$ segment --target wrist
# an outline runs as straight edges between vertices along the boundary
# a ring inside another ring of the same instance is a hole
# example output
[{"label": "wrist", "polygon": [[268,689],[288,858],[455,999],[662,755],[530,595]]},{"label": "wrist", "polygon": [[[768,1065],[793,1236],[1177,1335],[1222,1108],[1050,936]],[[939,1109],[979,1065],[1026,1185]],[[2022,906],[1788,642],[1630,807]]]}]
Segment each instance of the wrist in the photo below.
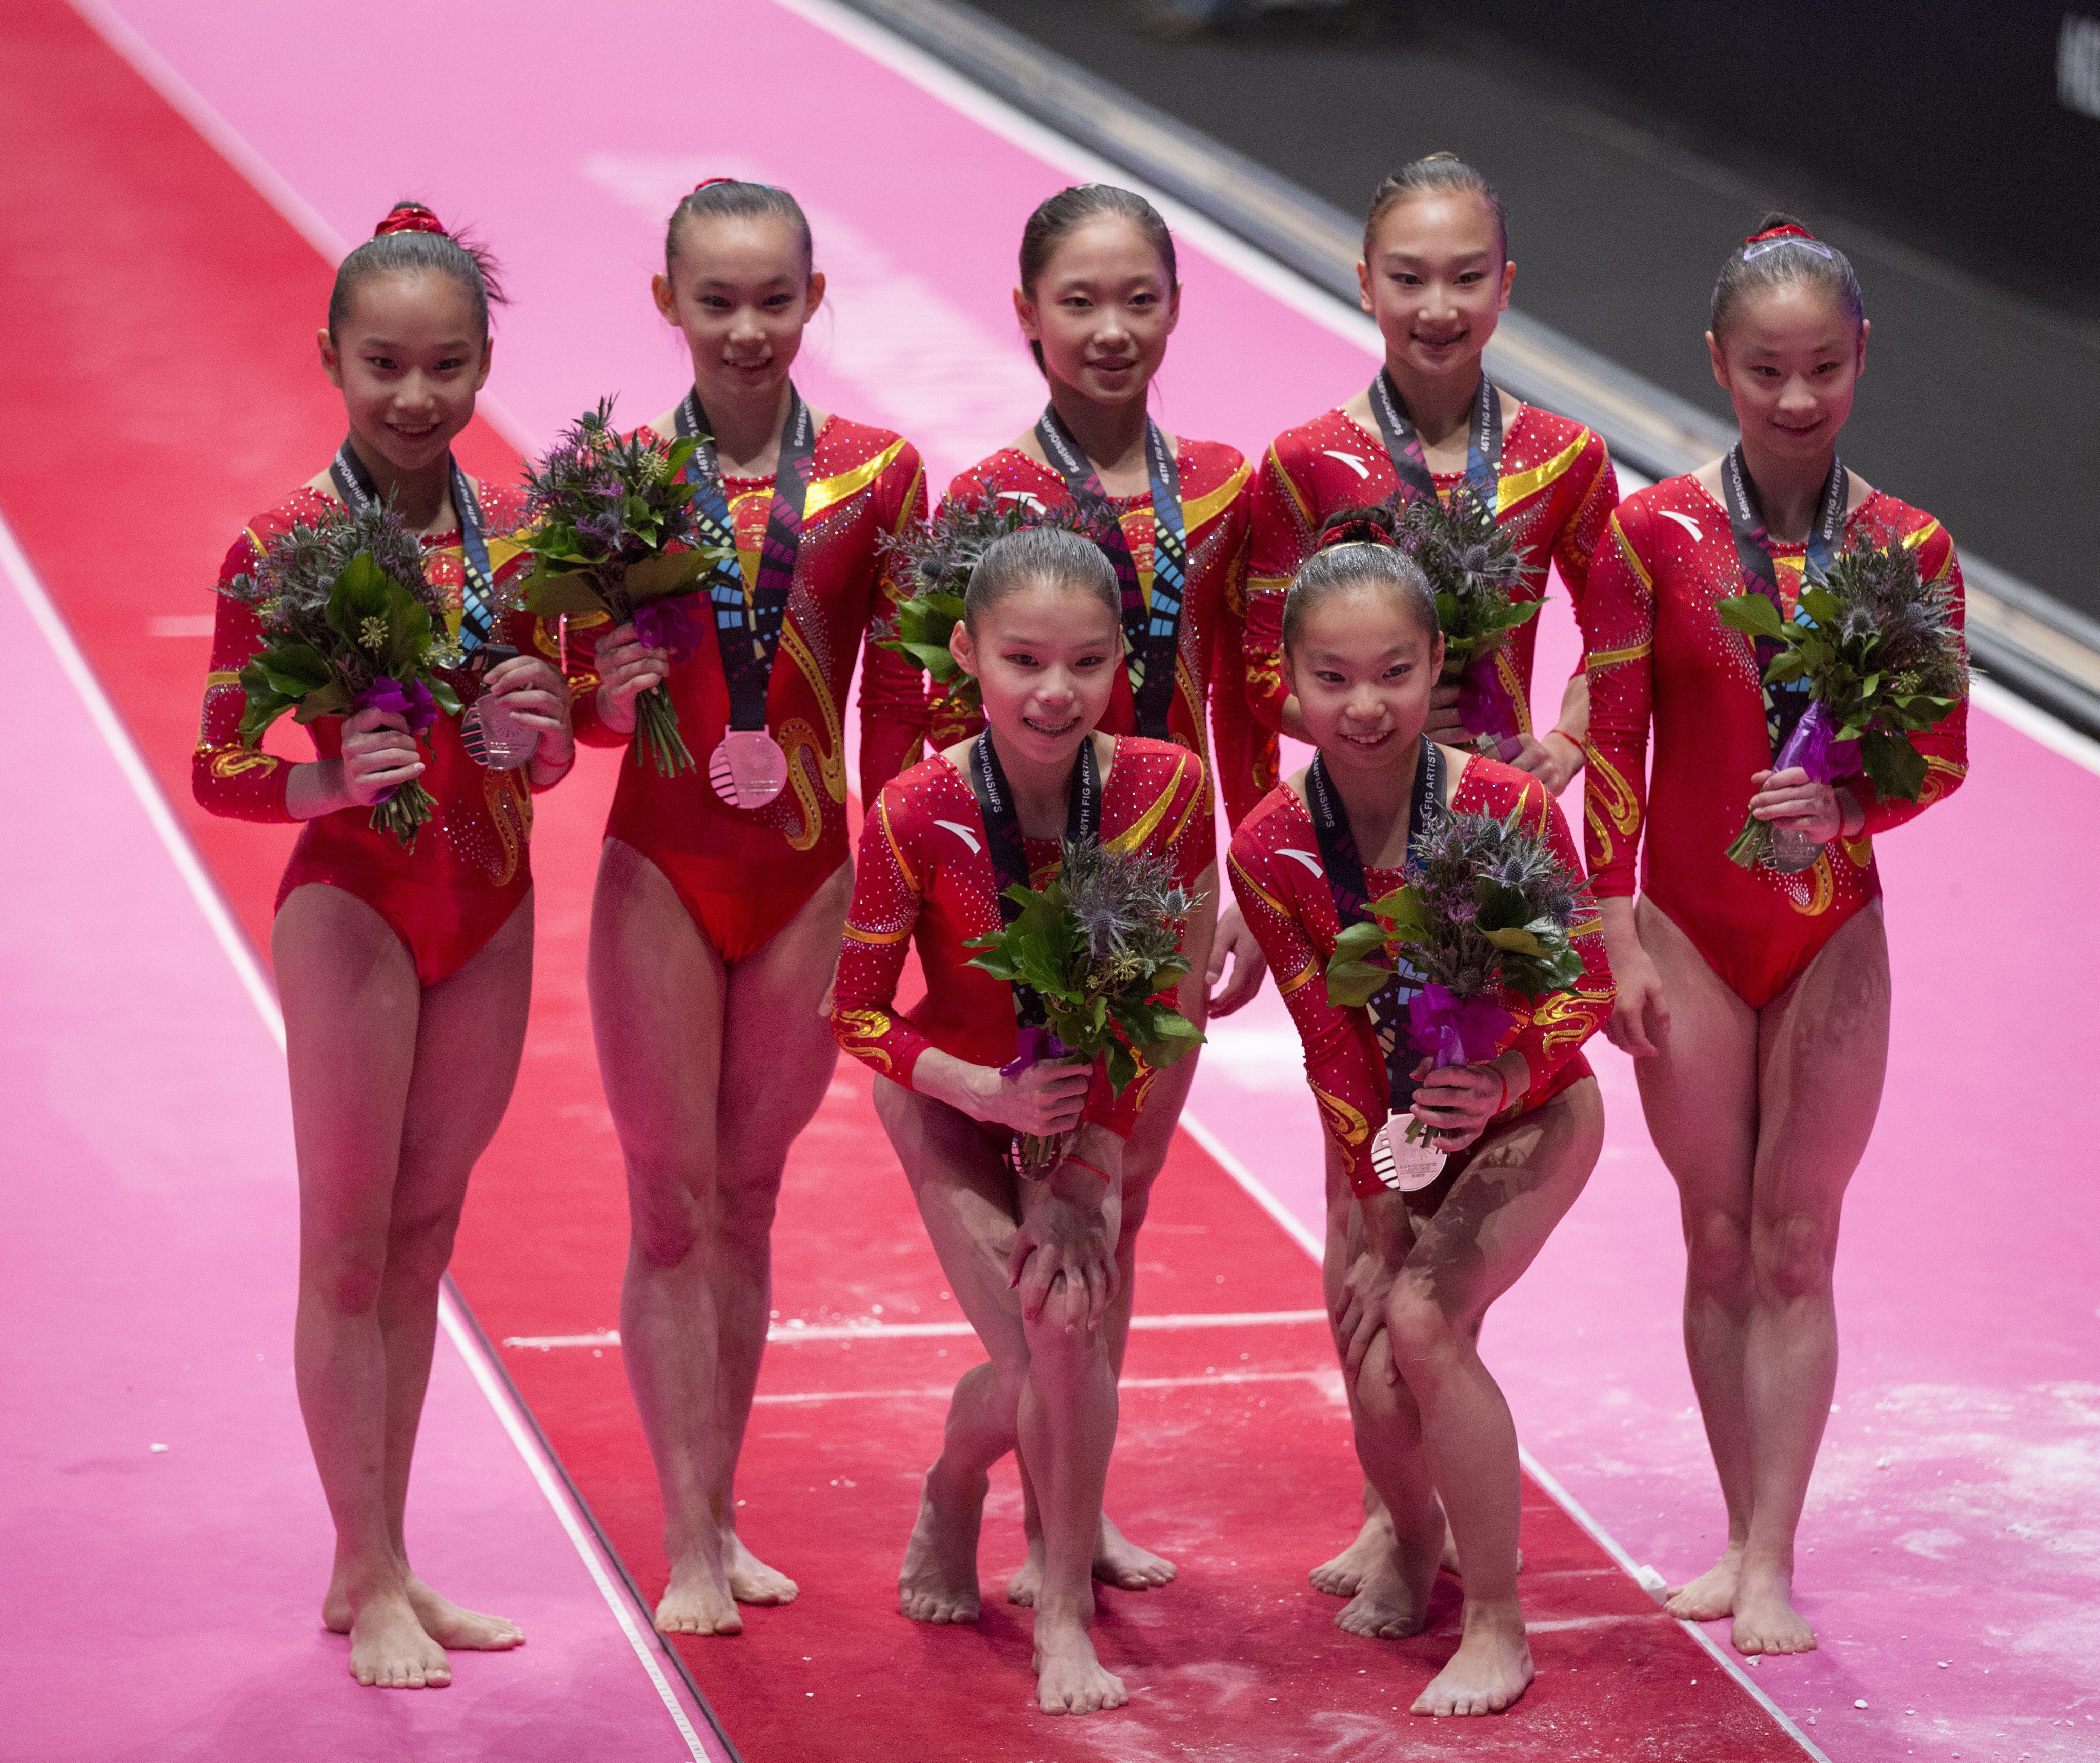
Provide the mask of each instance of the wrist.
[{"label": "wrist", "polygon": [[1842,839],[1851,840],[1858,838],[1864,830],[1866,815],[1864,807],[1848,789],[1840,784],[1833,789],[1838,817],[1838,835]]},{"label": "wrist", "polygon": [[636,722],[632,699],[623,700],[607,683],[602,683],[598,688],[595,702],[598,717],[602,724],[616,733],[632,734]]},{"label": "wrist", "polygon": [[1564,761],[1571,777],[1583,767],[1586,757],[1582,740],[1566,729],[1555,726],[1542,738],[1542,744],[1546,745],[1558,755],[1560,749],[1551,748],[1551,745],[1556,738],[1565,745],[1567,754]]}]

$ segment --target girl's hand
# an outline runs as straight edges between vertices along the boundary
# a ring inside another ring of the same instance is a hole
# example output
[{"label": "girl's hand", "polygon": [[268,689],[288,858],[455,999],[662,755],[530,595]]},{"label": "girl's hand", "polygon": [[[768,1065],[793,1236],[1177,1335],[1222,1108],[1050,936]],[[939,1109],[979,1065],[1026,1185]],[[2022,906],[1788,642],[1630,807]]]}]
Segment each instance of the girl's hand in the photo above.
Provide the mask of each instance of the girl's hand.
[{"label": "girl's hand", "polygon": [[623,621],[607,632],[597,647],[596,656],[601,682],[597,696],[598,714],[607,726],[619,732],[632,732],[635,721],[633,700],[668,679],[670,662],[666,651],[651,647],[638,641],[631,621]]},{"label": "girl's hand", "polygon": [[1458,683],[1439,683],[1432,688],[1430,711],[1423,730],[1432,740],[1445,745],[1462,748],[1470,746],[1475,734],[1461,722],[1456,709],[1461,692]]},{"label": "girl's hand", "polygon": [[1568,736],[1555,731],[1542,740],[1528,736],[1517,736],[1521,750],[1507,762],[1515,768],[1538,777],[1551,797],[1559,797],[1578,773],[1584,760],[1582,750]]},{"label": "girl's hand", "polygon": [[[1247,926],[1237,901],[1228,903],[1220,916],[1212,943],[1205,978],[1210,992],[1209,1009],[1212,1018],[1226,1017],[1238,1010],[1256,994],[1267,970],[1266,960],[1254,935]],[[1229,982],[1220,990],[1219,983],[1230,957],[1232,971]]]},{"label": "girl's hand", "polygon": [[1006,1125],[1032,1136],[1051,1138],[1079,1126],[1092,1080],[1092,1064],[1039,1061],[1011,1078],[999,1067],[974,1067],[965,1111],[981,1121]]},{"label": "girl's hand", "polygon": [[1106,1175],[1087,1164],[1066,1160],[1043,1182],[1022,1184],[1022,1213],[1009,1257],[1009,1285],[1020,1289],[1025,1320],[1035,1323],[1055,1299],[1059,1304],[1049,1319],[1061,1323],[1066,1333],[1098,1328],[1120,1285],[1114,1253],[1120,1232],[1120,1141],[1104,1131],[1089,1134],[1089,1153],[1101,1155],[1111,1173]]},{"label": "girl's hand", "polygon": [[1828,844],[1840,836],[1845,819],[1837,789],[1831,784],[1812,782],[1802,767],[1790,767],[1782,771],[1761,771],[1753,774],[1754,793],[1749,810],[1756,819],[1798,830],[1815,842]]},{"label": "girl's hand", "polygon": [[536,762],[544,759],[551,769],[566,766],[573,756],[574,743],[571,727],[570,699],[566,683],[551,665],[541,659],[521,655],[501,662],[489,672],[483,683],[484,693],[501,696],[505,711],[520,723],[540,731],[540,740],[534,756]]},{"label": "girl's hand", "polygon": [[342,793],[347,806],[369,807],[390,790],[421,775],[426,767],[415,740],[401,715],[369,706],[352,714],[345,722],[341,759]]},{"label": "girl's hand", "polygon": [[1600,903],[1608,955],[1617,992],[1613,1012],[1606,1026],[1606,1035],[1613,1045],[1636,1058],[1653,1057],[1659,1049],[1657,1044],[1669,1028],[1670,1016],[1658,970],[1639,939],[1631,899],[1611,899]]},{"label": "girl's hand", "polygon": [[1476,1140],[1489,1122],[1522,1091],[1515,1083],[1504,1084],[1504,1074],[1491,1062],[1434,1067],[1426,1058],[1414,1071],[1418,1084],[1411,1111],[1415,1119],[1436,1129],[1433,1143],[1448,1154],[1462,1150]]},{"label": "girl's hand", "polygon": [[1364,1222],[1364,1242],[1343,1278],[1342,1295],[1334,1314],[1335,1335],[1349,1377],[1353,1381],[1379,1330],[1385,1325],[1390,1292],[1413,1242],[1402,1195],[1383,1192],[1357,1200]]}]

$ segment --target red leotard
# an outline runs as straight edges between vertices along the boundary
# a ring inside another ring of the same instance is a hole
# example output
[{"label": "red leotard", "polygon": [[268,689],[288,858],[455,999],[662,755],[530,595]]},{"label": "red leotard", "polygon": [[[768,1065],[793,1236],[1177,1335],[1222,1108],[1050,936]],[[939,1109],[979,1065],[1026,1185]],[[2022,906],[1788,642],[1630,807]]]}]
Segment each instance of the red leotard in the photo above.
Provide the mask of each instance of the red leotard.
[{"label": "red leotard", "polygon": [[[1359,1195],[1382,1191],[1365,1147],[1390,1112],[1389,1076],[1365,1007],[1341,1008],[1329,1000],[1324,976],[1340,929],[1312,817],[1298,791],[1286,782],[1273,790],[1233,835],[1228,863],[1232,884],[1247,923],[1261,946],[1303,1041],[1307,1072],[1324,1125]],[[1594,917],[1577,926],[1573,939],[1584,960],[1584,974],[1574,992],[1531,1002],[1518,993],[1504,993],[1513,1023],[1499,1049],[1521,1051],[1532,1072],[1531,1087],[1497,1120],[1507,1122],[1538,1108],[1592,1072],[1578,1049],[1608,1018],[1615,995],[1599,921]],[[1448,804],[1452,811],[1505,815],[1521,804],[1525,824],[1546,841],[1573,874],[1581,866],[1566,820],[1537,779],[1485,757],[1452,754],[1464,767]],[[1403,870],[1371,868],[1365,877],[1373,899],[1404,883]]]},{"label": "red leotard", "polygon": [[[420,983],[429,987],[458,971],[505,921],[531,888],[528,843],[532,816],[527,771],[490,771],[473,761],[460,740],[458,718],[440,714],[424,740],[427,768],[420,780],[438,804],[410,851],[403,849],[391,833],[371,828],[368,807],[346,808],[306,822],[280,887],[277,907],[299,886],[318,882],[345,889],[377,910],[413,957]],[[214,648],[192,774],[196,799],[211,813],[257,821],[290,821],[286,800],[290,762],[241,745],[237,730],[245,700],[238,673],[263,645],[262,630],[249,608],[222,595],[218,601]],[[253,522],[228,551],[220,582],[254,570],[270,540],[335,505],[324,493],[307,486]],[[486,519],[491,568],[499,582],[514,577],[531,563],[529,555],[501,534],[522,523],[523,502],[514,488],[476,484]],[[445,596],[452,631],[458,631],[464,577],[461,535],[455,531],[421,539],[425,576]],[[307,726],[320,759],[340,758],[342,720],[328,717]],[[516,612],[501,622],[492,638],[530,652],[535,621]]]},{"label": "red leotard", "polygon": [[[838,1043],[850,1054],[909,1089],[918,1056],[930,1045],[971,1063],[999,1067],[1015,1058],[1018,1043],[1011,986],[973,965],[968,940],[1000,929],[996,879],[979,806],[968,780],[946,756],[936,753],[889,784],[865,822],[836,981],[832,1022]],[[1201,761],[1176,745],[1118,735],[1102,790],[1101,832],[1104,842],[1162,856],[1190,890],[1214,855],[1203,806],[1208,797]],[[1150,1083],[1145,1067],[1119,1098],[1110,1099],[1102,1061],[1086,1116],[1127,1137]],[[910,939],[915,939],[929,991],[909,1014],[893,1014],[896,990]],[[1059,841],[1026,840],[1032,886],[1046,886],[1062,859]]]},{"label": "red leotard", "polygon": [[[1631,496],[1616,510],[1594,563],[1584,613],[1592,705],[1586,807],[1587,851],[1598,896],[1630,897],[1635,892],[1635,855],[1648,831],[1639,889],[1687,934],[1710,966],[1747,1005],[1760,1009],[1785,991],[1838,928],[1880,892],[1870,837],[1910,818],[1958,786],[1965,772],[1965,703],[1935,729],[1910,737],[1929,767],[1918,802],[1882,802],[1864,775],[1846,780],[1867,815],[1860,837],[1834,842],[1811,868],[1787,877],[1762,865],[1746,872],[1724,855],[1747,815],[1752,774],[1772,764],[1760,677],[1750,639],[1719,621],[1714,602],[1747,592],[1726,510],[1692,475],[1670,479]],[[1917,549],[1921,573],[1951,590],[1959,623],[1962,583],[1952,541],[1932,517],[1877,491],[1846,516],[1846,532],[1902,537]],[[1779,579],[1789,614],[1798,588],[1805,546],[1775,545]],[[1650,718],[1656,729],[1652,776],[1647,775]]]},{"label": "red leotard", "polygon": [[[1175,439],[1189,559],[1175,691],[1169,705],[1169,738],[1198,753],[1223,793],[1229,820],[1235,824],[1275,780],[1278,751],[1274,736],[1251,721],[1239,683],[1244,675],[1245,575],[1249,517],[1248,470],[1242,453],[1227,444]],[[1069,507],[1074,500],[1061,476],[1017,448],[1008,446],[958,475],[949,486],[946,501],[973,506],[991,497],[1003,502],[1030,499],[1045,506]],[[1150,493],[1112,499],[1146,595],[1152,590],[1154,513]],[[927,740],[937,750],[974,734],[982,725],[975,709],[960,709],[936,692]],[[1126,672],[1115,683],[1114,696],[1099,727],[1108,733],[1135,732],[1135,709]],[[1205,740],[1205,702],[1208,702],[1211,740]]]},{"label": "red leotard", "polygon": [[[1282,653],[1282,609],[1291,580],[1312,552],[1323,522],[1341,509],[1381,502],[1394,496],[1399,483],[1382,438],[1337,409],[1277,436],[1264,458],[1254,495],[1246,626],[1248,700],[1262,727],[1277,729],[1290,692]],[[1549,563],[1556,564],[1579,616],[1593,552],[1617,493],[1616,476],[1603,440],[1578,423],[1527,404],[1507,427],[1500,463],[1497,523],[1511,530],[1530,569],[1519,598],[1542,598]],[[1536,616],[1512,631],[1495,654],[1495,665],[1518,713],[1520,730],[1530,733],[1529,698],[1538,621]],[[1462,472],[1434,475],[1440,494],[1463,480]]]},{"label": "red leotard", "polygon": [[[893,434],[832,415],[824,423],[806,471],[804,520],[788,606],[768,687],[767,727],[789,759],[789,787],[763,810],[743,811],[722,803],[708,780],[708,758],[729,726],[730,702],[711,617],[703,605],[692,655],[672,667],[668,685],[696,770],[667,780],[650,764],[624,763],[606,833],[637,849],[664,874],[724,961],[739,961],[770,940],[848,858],[843,712],[856,657],[862,653],[860,785],[865,802],[911,758],[924,725],[924,687],[917,668],[869,640],[894,613],[895,581],[877,541],[925,516],[924,469],[914,447]],[[771,475],[725,479],[747,594],[753,591],[774,486]],[[631,737],[609,729],[596,714],[594,665],[576,680],[577,737],[596,745],[625,745]],[[593,649],[602,623],[582,638]]]}]

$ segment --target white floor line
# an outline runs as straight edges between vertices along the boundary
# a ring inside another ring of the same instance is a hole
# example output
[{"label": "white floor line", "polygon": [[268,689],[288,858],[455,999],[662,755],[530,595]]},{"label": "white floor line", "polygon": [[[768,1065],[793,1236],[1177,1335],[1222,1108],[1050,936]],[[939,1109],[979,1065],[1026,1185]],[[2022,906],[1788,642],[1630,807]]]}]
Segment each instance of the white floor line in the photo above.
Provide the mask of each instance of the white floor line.
[{"label": "white floor line", "polygon": [[[280,1049],[285,1045],[283,1017],[273,987],[227,906],[10,527],[0,515],[0,563],[76,691],[158,837]],[[636,1624],[623,1590],[613,1580],[534,1437],[520,1420],[447,1294],[441,1297],[440,1315],[451,1337],[573,1544],[699,1763],[717,1763],[721,1753],[704,1745]]]},{"label": "white floor line", "polygon": [[1317,1264],[1324,1258],[1324,1244],[1242,1164],[1234,1153],[1185,1107],[1178,1122],[1246,1193]]},{"label": "white floor line", "polygon": [[[967,1320],[924,1323],[856,1323],[840,1325],[775,1325],[768,1331],[769,1345],[793,1345],[800,1342],[966,1337],[975,1332]],[[1305,1325],[1329,1320],[1324,1310],[1140,1315],[1131,1319],[1132,1332],[1171,1332],[1217,1328]],[[619,1330],[607,1329],[580,1335],[505,1337],[503,1346],[545,1351],[557,1348],[599,1348],[621,1344]]]},{"label": "white floor line", "polygon": [[[1332,1365],[1304,1369],[1273,1372],[1238,1372],[1180,1376],[1123,1378],[1117,1385],[1119,1392],[1304,1381],[1324,1387],[1339,1385],[1340,1372]],[[755,1406],[792,1407],[817,1405],[839,1401],[924,1399],[946,1401],[954,1394],[951,1384],[757,1395]],[[1338,1387],[1337,1399],[1343,1399]]]}]

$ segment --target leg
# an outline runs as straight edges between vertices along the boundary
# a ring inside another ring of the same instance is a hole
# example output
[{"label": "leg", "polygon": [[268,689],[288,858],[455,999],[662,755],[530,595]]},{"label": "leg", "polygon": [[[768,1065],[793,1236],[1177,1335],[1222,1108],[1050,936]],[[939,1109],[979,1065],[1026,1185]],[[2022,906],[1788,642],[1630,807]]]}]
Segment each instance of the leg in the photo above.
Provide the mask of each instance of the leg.
[{"label": "leg", "polygon": [[1603,1147],[1603,1110],[1595,1081],[1587,1079],[1487,1138],[1418,1235],[1390,1295],[1387,1333],[1395,1362],[1420,1412],[1424,1453],[1447,1510],[1465,1571],[1463,1633],[1458,1652],[1414,1703],[1414,1712],[1435,1715],[1498,1713],[1521,1696],[1533,1674],[1516,1588],[1520,1480],[1515,1428],[1502,1394],[1478,1355],[1479,1328],[1489,1305],[1520,1277],[1585,1186]]},{"label": "leg", "polygon": [[1636,917],[1641,940],[1661,973],[1671,1014],[1654,1057],[1635,1062],[1643,1110],[1652,1140],[1679,1186],[1687,1263],[1683,1325],[1688,1360],[1725,1502],[1728,1536],[1720,1561],[1698,1578],[1671,1589],[1665,1608],[1679,1619],[1706,1621],[1728,1614],[1733,1606],[1752,1508],[1749,1422],[1744,1395],[1744,1359],[1752,1301],[1749,1225],[1756,1126],[1757,1016],[1714,973],[1683,931],[1644,899]]},{"label": "leg", "polygon": [[300,1269],[294,1363],[301,1409],[336,1532],[334,1570],[323,1617],[351,1637],[350,1670],[361,1684],[412,1688],[450,1682],[443,1648],[425,1632],[411,1602],[388,1509],[388,1367],[379,1311],[403,1125],[415,1061],[421,993],[410,954],[375,910],[342,889],[317,884],[293,890],[272,927],[272,955],[283,1003],[300,1188]]},{"label": "leg", "polygon": [[1885,1075],[1891,993],[1885,933],[1879,910],[1861,911],[1831,939],[1789,991],[1760,1013],[1759,1125],[1750,1231],[1753,1300],[1745,1359],[1744,1392],[1749,1425],[1753,1507],[1734,1607],[1733,1644],[1743,1653],[1805,1651],[1815,1645],[1813,1632],[1791,1606],[1794,1536],[1834,1390],[1838,1351],[1833,1277],[1843,1194],[1871,1136]]},{"label": "leg", "polygon": [[[1124,1160],[1123,1222],[1116,1252],[1120,1286],[1103,1325],[1118,1380],[1122,1372],[1134,1305],[1136,1238],[1146,1218],[1152,1188],[1168,1154],[1193,1078],[1200,1048],[1157,1076],[1127,1144]],[[1094,1575],[1104,1582],[1127,1590],[1148,1590],[1172,1582],[1178,1572],[1174,1562],[1127,1540],[1104,1511],[1095,1553]],[[1208,992],[1204,977],[1217,924],[1217,873],[1214,864],[1197,883],[1204,901],[1192,918],[1183,946],[1192,968],[1177,988],[1180,1009],[1200,1030],[1207,1021]],[[1030,1543],[1027,1560],[1008,1583],[1007,1597],[1017,1605],[1031,1604],[1043,1568],[1041,1531],[1035,1493],[1023,1469],[1024,1527]]]},{"label": "leg", "polygon": [[828,1086],[839,1049],[818,1005],[829,983],[851,894],[851,866],[841,865],[779,934],[730,969],[720,1094],[729,1100],[717,1127],[716,1200],[708,1275],[716,1310],[717,1350],[708,1502],[720,1518],[721,1559],[729,1588],[738,1602],[783,1605],[797,1596],[796,1583],[752,1556],[737,1534],[734,1482],[770,1322],[770,1235],[790,1146],[816,1113]]},{"label": "leg", "polygon": [[593,902],[588,977],[598,1059],[626,1166],[631,1234],[620,1310],[623,1359],[656,1469],[664,1509],[669,1581],[655,1615],[660,1630],[701,1635],[740,1633],[742,1624],[720,1559],[722,1516],[711,1505],[710,1445],[713,1429],[719,1329],[708,1282],[708,1239],[717,1178],[717,1105],[728,978],[724,965],[661,871],[624,842],[606,841]]},{"label": "leg", "polygon": [[501,1650],[523,1643],[523,1633],[513,1622],[460,1607],[426,1585],[408,1566],[404,1513],[410,1465],[432,1359],[440,1289],[473,1168],[499,1128],[514,1085],[525,1037],[533,955],[534,903],[529,894],[488,943],[457,973],[423,992],[413,1077],[408,1094],[379,1307],[387,1372],[387,1497],[393,1544],[407,1573],[409,1597],[427,1633],[448,1649]]}]

